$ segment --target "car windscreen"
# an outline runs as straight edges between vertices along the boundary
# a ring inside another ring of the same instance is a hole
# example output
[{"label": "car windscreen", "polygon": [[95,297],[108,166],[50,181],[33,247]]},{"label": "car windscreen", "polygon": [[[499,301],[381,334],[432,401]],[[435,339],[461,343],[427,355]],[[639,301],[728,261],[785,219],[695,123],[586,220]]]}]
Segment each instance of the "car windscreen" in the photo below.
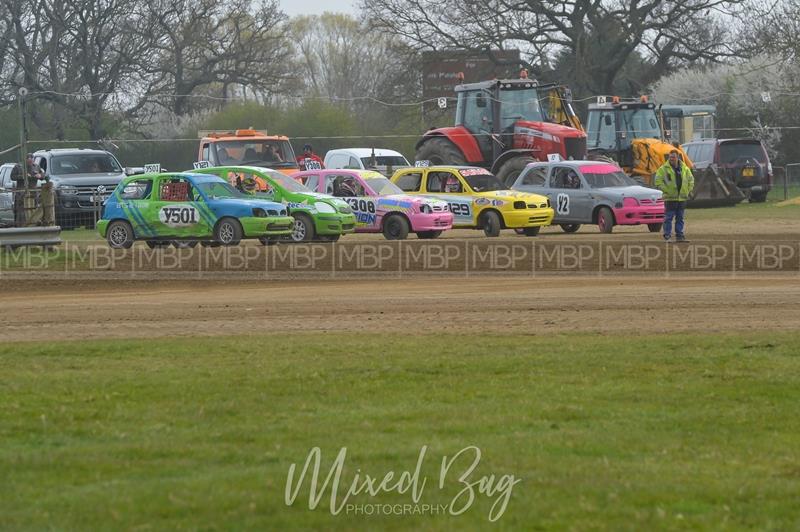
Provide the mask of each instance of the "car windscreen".
[{"label": "car windscreen", "polygon": [[756,142],[724,142],[719,145],[720,164],[731,164],[736,162],[737,160],[751,158],[756,160],[760,163],[766,163],[766,156],[760,143]]},{"label": "car windscreen", "polygon": [[64,176],[82,174],[106,174],[111,173],[118,174],[124,172],[116,160],[116,159],[107,154],[86,154],[79,153],[75,154],[70,154],[53,156],[50,165],[50,174],[60,176]]},{"label": "car windscreen", "polygon": [[389,166],[394,167],[409,166],[409,164],[403,156],[376,156],[373,163],[373,157],[362,157],[361,160],[364,168],[368,168],[376,166],[379,167],[387,167]]},{"label": "car windscreen", "polygon": [[595,166],[587,166],[581,167],[581,172],[591,188],[620,187],[638,185],[636,181],[628,176],[620,169],[611,165],[597,165]]},{"label": "car windscreen", "polygon": [[291,192],[304,193],[313,192],[310,189],[294,179],[286,175],[279,172],[265,172],[271,179],[279,184],[283,188]]},{"label": "car windscreen", "polygon": [[195,187],[205,194],[209,199],[246,198],[252,198],[252,196],[248,196],[237,190],[229,184],[221,181],[212,181],[210,182],[201,182],[196,184]]},{"label": "car windscreen", "polygon": [[244,140],[216,141],[215,146],[218,163],[223,166],[246,165],[280,168],[298,168],[291,145],[287,140],[272,139],[270,140]]},{"label": "car windscreen", "polygon": [[509,189],[505,186],[495,176],[480,169],[468,169],[466,170],[460,170],[460,174],[464,177],[471,189],[476,192],[483,192]]},{"label": "car windscreen", "polygon": [[361,177],[364,181],[375,193],[379,195],[404,194],[404,191],[385,177],[376,173],[377,174]]}]

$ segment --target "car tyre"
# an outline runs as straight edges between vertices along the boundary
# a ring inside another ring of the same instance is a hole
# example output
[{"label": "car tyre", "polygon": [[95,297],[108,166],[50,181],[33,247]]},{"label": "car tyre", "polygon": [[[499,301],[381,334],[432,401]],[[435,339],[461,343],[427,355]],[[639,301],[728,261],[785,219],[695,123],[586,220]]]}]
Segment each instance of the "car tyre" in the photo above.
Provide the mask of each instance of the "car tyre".
[{"label": "car tyre", "polygon": [[127,221],[115,220],[108,225],[107,232],[107,241],[110,247],[116,249],[128,249],[133,245],[135,238],[133,230],[131,226]]},{"label": "car tyre", "polygon": [[541,226],[536,226],[532,227],[527,227],[523,228],[523,234],[526,236],[536,236],[540,233]]},{"label": "car tyre", "polygon": [[242,238],[243,232],[240,222],[232,217],[225,217],[218,221],[214,229],[214,240],[221,245],[228,246],[234,246],[239,244]]},{"label": "car tyre", "polygon": [[654,233],[658,233],[661,231],[663,223],[650,223],[652,224],[647,224],[649,232]]},{"label": "car tyre", "polygon": [[573,233],[577,232],[580,228],[582,224],[560,224],[561,229],[566,233]]},{"label": "car tyre", "polygon": [[767,197],[767,193],[765,192],[761,192],[757,193],[751,193],[749,198],[749,202],[752,203],[762,203],[766,201]]},{"label": "car tyre", "polygon": [[607,207],[601,207],[598,211],[597,218],[597,222],[598,228],[601,233],[610,234],[613,230],[614,224],[614,220],[612,211]]},{"label": "car tyre", "polygon": [[394,214],[384,218],[382,231],[384,236],[387,240],[402,240],[406,239],[410,230],[409,223],[404,216],[396,214]]},{"label": "car tyre", "polygon": [[307,242],[313,240],[315,236],[315,230],[313,222],[306,214],[292,214],[294,218],[294,224],[290,238],[294,242]]},{"label": "car tyre", "polygon": [[437,238],[442,234],[442,230],[433,230],[429,231],[420,231],[416,233],[419,239],[433,239]]},{"label": "car tyre", "polygon": [[494,211],[487,211],[481,217],[481,227],[487,237],[495,237],[499,236],[501,229],[500,215]]}]

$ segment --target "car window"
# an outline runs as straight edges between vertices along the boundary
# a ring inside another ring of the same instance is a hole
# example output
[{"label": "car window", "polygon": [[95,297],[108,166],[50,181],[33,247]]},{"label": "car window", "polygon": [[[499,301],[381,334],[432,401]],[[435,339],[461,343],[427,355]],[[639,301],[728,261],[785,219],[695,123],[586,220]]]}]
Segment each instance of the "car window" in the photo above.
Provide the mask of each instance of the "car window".
[{"label": "car window", "polygon": [[331,174],[325,176],[325,183],[326,193],[339,197],[349,197],[364,196],[365,194],[363,187],[354,176],[346,174]]},{"label": "car window", "polygon": [[702,162],[713,162],[716,148],[716,145],[712,143],[707,143],[698,146],[698,160]]},{"label": "car window", "polygon": [[159,193],[160,201],[181,202],[186,202],[190,201],[191,185],[185,178],[169,178],[161,181]]},{"label": "car window", "polygon": [[142,179],[129,182],[123,189],[120,195],[123,200],[140,200],[149,199],[152,189],[152,179]]},{"label": "car window", "polygon": [[301,180],[305,186],[309,189],[313,191],[317,191],[319,182],[319,175],[315,174],[310,175],[301,176]]},{"label": "car window", "polygon": [[399,177],[396,183],[399,188],[404,191],[409,192],[414,192],[419,191],[422,177],[422,172],[410,172],[404,174]]},{"label": "car window", "polygon": [[551,182],[550,184],[552,188],[569,189],[577,189],[581,188],[580,178],[574,168],[568,167],[562,167],[556,166],[551,171]]},{"label": "car window", "polygon": [[355,157],[350,156],[346,168],[351,169],[360,169],[361,167],[359,160]]},{"label": "car window", "polygon": [[210,155],[209,144],[207,143],[203,144],[201,156],[201,160],[208,161],[210,161]]},{"label": "car window", "polygon": [[348,155],[344,154],[335,154],[330,157],[330,162],[325,164],[329,168],[343,168],[347,163],[348,159]]},{"label": "car window", "polygon": [[47,159],[43,156],[42,156],[35,158],[34,161],[40,168],[43,172],[47,172]]},{"label": "car window", "polygon": [[437,172],[429,172],[427,177],[426,190],[428,192],[445,193],[463,193],[463,188],[462,184],[456,175],[451,172],[443,171]]},{"label": "car window", "polygon": [[8,178],[9,173],[7,168],[0,168],[0,188],[10,188],[10,181]]},{"label": "car window", "polygon": [[534,167],[527,170],[523,176],[520,184],[524,185],[541,186],[545,185],[546,175],[546,167]]},{"label": "car window", "polygon": [[766,155],[760,143],[754,142],[725,142],[720,144],[719,156],[721,164],[729,164],[733,163],[739,159],[754,159],[761,163],[766,163]]}]

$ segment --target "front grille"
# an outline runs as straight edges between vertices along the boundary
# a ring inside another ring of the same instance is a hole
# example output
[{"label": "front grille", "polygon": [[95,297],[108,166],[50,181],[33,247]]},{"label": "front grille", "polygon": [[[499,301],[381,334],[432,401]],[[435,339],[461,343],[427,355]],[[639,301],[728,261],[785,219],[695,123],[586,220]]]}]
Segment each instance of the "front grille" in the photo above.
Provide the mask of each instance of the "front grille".
[{"label": "front grille", "polygon": [[342,224],[342,229],[345,230],[349,230],[354,228],[354,224]]},{"label": "front grille", "polygon": [[663,199],[659,198],[658,200],[643,199],[639,199],[639,204],[642,205],[656,205],[663,204]]},{"label": "front grille", "polygon": [[587,147],[586,137],[568,137],[564,139],[566,156],[566,159],[581,160],[586,158]]},{"label": "front grille", "polygon": [[435,226],[440,227],[445,227],[451,224],[444,220],[435,220],[434,223]]},{"label": "front grille", "polygon": [[269,230],[274,230],[272,231],[281,230],[287,230],[293,227],[289,224],[285,223],[272,223],[267,226],[268,231]]},{"label": "front grille", "polygon": [[542,208],[546,208],[547,207],[547,203],[546,202],[537,205],[532,203],[527,205],[530,209]]},{"label": "front grille", "polygon": [[529,217],[529,222],[532,223],[546,222],[549,218],[546,216],[532,216],[534,217]]}]

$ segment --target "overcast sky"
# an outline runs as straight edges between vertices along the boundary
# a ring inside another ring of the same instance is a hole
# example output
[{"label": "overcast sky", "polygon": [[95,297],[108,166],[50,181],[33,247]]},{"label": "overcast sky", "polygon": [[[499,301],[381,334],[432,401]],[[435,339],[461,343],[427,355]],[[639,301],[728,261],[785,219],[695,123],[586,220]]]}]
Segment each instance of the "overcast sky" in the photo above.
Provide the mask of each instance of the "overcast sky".
[{"label": "overcast sky", "polygon": [[353,14],[357,13],[357,5],[359,0],[280,0],[280,4],[282,9],[287,15],[292,16],[303,14],[321,14],[326,11]]}]

